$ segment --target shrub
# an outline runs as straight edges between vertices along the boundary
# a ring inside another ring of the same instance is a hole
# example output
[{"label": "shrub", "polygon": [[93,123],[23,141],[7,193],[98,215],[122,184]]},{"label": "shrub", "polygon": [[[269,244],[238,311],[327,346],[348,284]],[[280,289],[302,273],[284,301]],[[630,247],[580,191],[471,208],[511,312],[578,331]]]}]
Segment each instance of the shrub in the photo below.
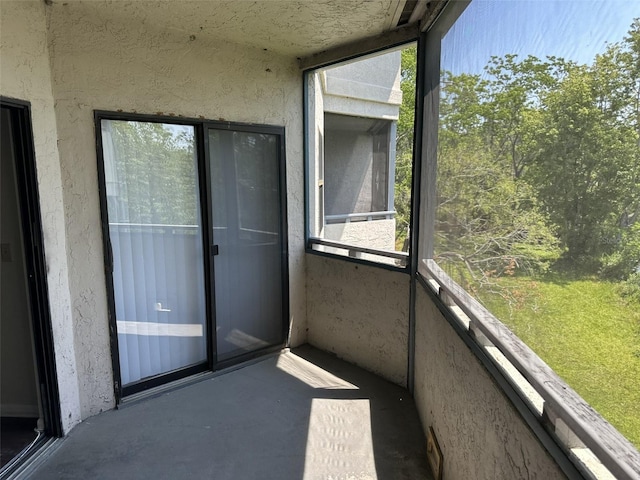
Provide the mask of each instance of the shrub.
[{"label": "shrub", "polygon": [[620,237],[618,248],[613,252],[603,257],[601,261],[601,265],[600,274],[607,278],[624,280],[638,273],[640,266],[640,222],[637,222],[625,230]]},{"label": "shrub", "polygon": [[619,289],[620,293],[627,301],[632,302],[636,302],[640,305],[640,272],[636,272],[631,274],[627,280],[620,285]]}]

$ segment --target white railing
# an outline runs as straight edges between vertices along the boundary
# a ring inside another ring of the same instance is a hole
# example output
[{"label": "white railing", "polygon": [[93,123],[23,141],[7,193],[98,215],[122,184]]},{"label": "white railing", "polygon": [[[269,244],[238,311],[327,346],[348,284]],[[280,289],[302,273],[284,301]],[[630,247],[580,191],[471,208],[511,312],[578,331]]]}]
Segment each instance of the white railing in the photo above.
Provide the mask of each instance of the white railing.
[{"label": "white railing", "polygon": [[469,333],[520,393],[523,398],[539,416],[539,420],[579,463],[596,479],[615,478],[622,480],[638,480],[640,476],[640,453],[633,445],[562,380],[553,370],[510,330],[474,298],[447,275],[434,260],[422,260],[419,271],[428,284]]},{"label": "white railing", "polygon": [[351,245],[339,242],[317,238],[309,238],[309,248],[313,250],[319,250],[318,247],[322,246],[334,248],[348,251],[350,256],[356,253],[361,253],[381,256],[401,261],[403,265],[406,265],[409,256],[407,252],[403,252],[377,249]]}]

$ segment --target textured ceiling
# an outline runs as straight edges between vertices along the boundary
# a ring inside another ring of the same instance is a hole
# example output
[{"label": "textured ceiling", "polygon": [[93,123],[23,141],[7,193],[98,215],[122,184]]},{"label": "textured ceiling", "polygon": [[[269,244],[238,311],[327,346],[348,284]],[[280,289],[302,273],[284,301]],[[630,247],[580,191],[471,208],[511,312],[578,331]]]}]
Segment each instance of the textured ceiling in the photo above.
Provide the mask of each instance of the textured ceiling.
[{"label": "textured ceiling", "polygon": [[393,28],[407,0],[153,0],[52,0],[52,8],[68,10],[70,18],[78,18],[78,14],[91,16],[106,22],[124,22],[141,25],[146,28],[159,28],[207,39],[222,40],[258,48],[264,48],[283,55],[302,57],[361,38],[373,36]]}]

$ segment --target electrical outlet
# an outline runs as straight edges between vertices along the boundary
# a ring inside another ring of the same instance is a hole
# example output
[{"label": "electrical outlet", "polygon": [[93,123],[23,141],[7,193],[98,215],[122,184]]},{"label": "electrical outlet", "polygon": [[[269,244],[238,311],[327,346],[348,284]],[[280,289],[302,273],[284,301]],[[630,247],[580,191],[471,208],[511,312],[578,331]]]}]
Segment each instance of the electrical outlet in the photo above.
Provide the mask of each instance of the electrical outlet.
[{"label": "electrical outlet", "polygon": [[429,427],[429,432],[427,440],[427,459],[433,474],[434,480],[442,480],[443,460],[442,452],[441,451],[434,432],[432,428],[433,427]]},{"label": "electrical outlet", "polygon": [[7,243],[3,243],[1,244],[0,245],[0,260],[3,262],[12,262],[11,244]]}]

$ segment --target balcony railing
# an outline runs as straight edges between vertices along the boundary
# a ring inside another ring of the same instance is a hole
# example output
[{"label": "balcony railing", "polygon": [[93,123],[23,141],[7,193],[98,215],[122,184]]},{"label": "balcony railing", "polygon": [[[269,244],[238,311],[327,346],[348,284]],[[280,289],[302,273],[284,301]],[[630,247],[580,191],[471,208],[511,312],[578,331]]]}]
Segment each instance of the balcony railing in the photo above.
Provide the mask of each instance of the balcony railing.
[{"label": "balcony railing", "polygon": [[376,249],[363,247],[352,245],[347,245],[343,243],[316,238],[309,238],[309,249],[321,251],[319,247],[323,246],[337,249],[346,250],[349,252],[349,256],[355,256],[355,254],[360,253],[376,255],[401,261],[404,267],[407,261],[409,256],[407,252],[402,252]]},{"label": "balcony railing", "polygon": [[334,215],[325,215],[325,221],[327,224],[344,223],[363,221],[370,221],[387,219],[387,220],[395,218],[396,211],[378,211],[376,212],[372,212],[354,213]]},{"label": "balcony railing", "polygon": [[613,478],[624,480],[637,480],[640,476],[640,453],[633,445],[562,380],[553,370],[510,330],[474,298],[448,276],[434,260],[422,260],[419,270],[426,282],[460,322],[460,326],[468,332],[510,381],[537,416],[539,420],[566,450],[569,457],[573,457],[595,479]]}]

